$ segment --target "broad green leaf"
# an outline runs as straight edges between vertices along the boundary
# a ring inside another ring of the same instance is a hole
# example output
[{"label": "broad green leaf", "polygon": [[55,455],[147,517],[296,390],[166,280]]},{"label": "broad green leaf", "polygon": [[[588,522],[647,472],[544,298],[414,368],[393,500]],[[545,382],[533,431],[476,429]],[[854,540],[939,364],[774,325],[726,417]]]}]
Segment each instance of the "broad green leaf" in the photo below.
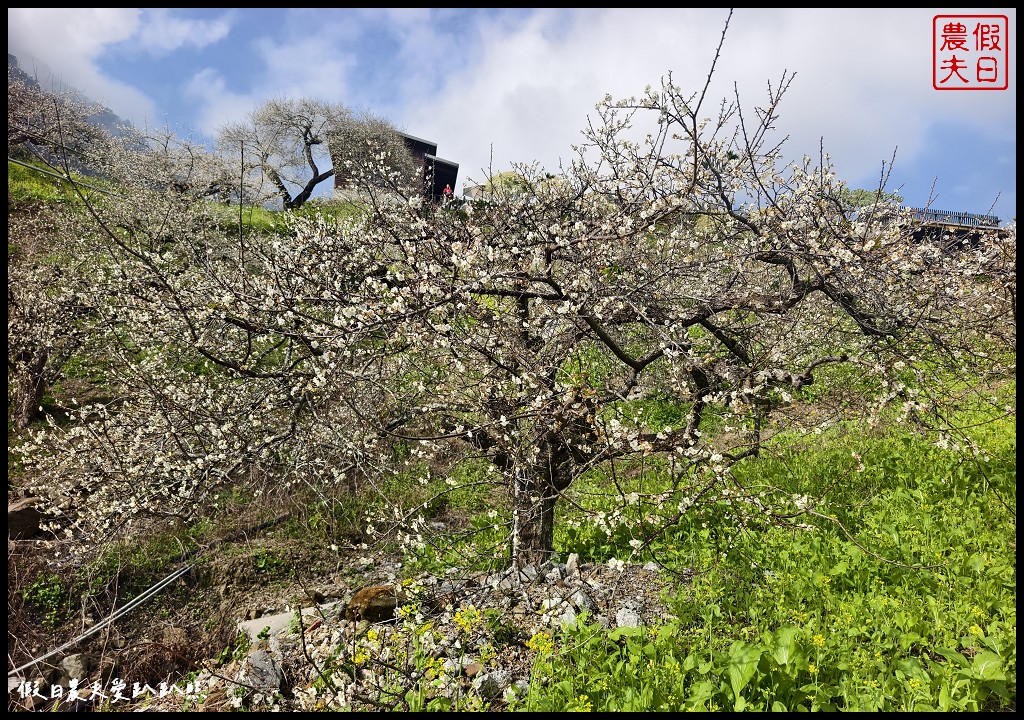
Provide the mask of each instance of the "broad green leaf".
[{"label": "broad green leaf", "polygon": [[728,670],[730,681],[735,699],[739,700],[741,691],[747,684],[755,673],[762,650],[760,646],[737,640],[730,649]]},{"label": "broad green leaf", "polygon": [[909,678],[915,678],[926,683],[931,681],[921,662],[916,658],[906,658],[897,662],[896,666],[897,670],[901,671]]},{"label": "broad green leaf", "polygon": [[972,669],[975,677],[980,679],[989,680],[1005,680],[1006,677],[1002,670],[1002,663],[1000,658],[993,653],[986,651],[980,653],[973,658]]},{"label": "broad green leaf", "polygon": [[1007,689],[1004,682],[1001,680],[997,680],[988,682],[988,687],[997,695],[1005,700],[1010,701],[1015,698],[1015,694],[1012,695]]},{"label": "broad green leaf", "polygon": [[715,688],[713,684],[707,681],[702,681],[693,684],[688,700],[692,703],[699,705],[714,695]]},{"label": "broad green leaf", "polygon": [[944,683],[940,688],[938,701],[940,711],[948,711],[951,709],[951,705],[948,688]]},{"label": "broad green leaf", "polygon": [[970,667],[970,663],[967,658],[957,651],[948,648],[936,647],[934,651],[948,660],[964,668]]},{"label": "broad green leaf", "polygon": [[921,636],[915,632],[900,634],[899,642],[901,647],[905,649],[922,640]]},{"label": "broad green leaf", "polygon": [[432,711],[445,712],[449,711],[451,708],[452,702],[450,698],[442,696],[431,700],[428,705],[428,709]]},{"label": "broad green leaf", "polygon": [[644,632],[644,628],[638,627],[630,627],[624,626],[622,627],[617,627],[609,633],[609,638],[614,641],[617,641],[624,637],[631,637],[639,635]]},{"label": "broad green leaf", "polygon": [[799,630],[795,627],[787,626],[779,629],[775,634],[772,655],[775,660],[778,664],[783,666],[787,665],[794,652],[799,634]]}]

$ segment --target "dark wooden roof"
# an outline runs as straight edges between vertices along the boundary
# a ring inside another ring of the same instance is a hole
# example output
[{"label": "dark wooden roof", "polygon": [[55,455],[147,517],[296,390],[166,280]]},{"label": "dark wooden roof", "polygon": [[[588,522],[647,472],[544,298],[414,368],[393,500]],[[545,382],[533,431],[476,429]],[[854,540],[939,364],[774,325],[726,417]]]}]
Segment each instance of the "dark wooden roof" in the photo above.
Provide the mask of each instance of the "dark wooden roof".
[{"label": "dark wooden roof", "polygon": [[[426,194],[435,201],[442,199],[446,186],[454,192],[456,185],[459,167],[457,163],[437,157],[437,144],[433,142],[404,133],[399,134],[410,153],[414,162],[421,172]],[[344,187],[348,181],[347,174],[340,172],[335,173],[335,188]]]}]

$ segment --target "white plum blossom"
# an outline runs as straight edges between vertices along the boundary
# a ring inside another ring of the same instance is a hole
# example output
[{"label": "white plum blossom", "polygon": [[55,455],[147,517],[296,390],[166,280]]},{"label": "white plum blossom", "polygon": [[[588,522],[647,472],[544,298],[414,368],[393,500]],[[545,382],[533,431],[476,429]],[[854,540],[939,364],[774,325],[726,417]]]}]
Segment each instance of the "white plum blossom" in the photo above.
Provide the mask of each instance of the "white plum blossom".
[{"label": "white plum blossom", "polygon": [[[809,511],[816,500],[782,493],[757,499],[732,469],[765,450],[781,410],[800,403],[808,388],[860,374],[884,389],[866,416],[876,422],[889,407],[918,423],[951,423],[941,411],[966,371],[1006,377],[1015,340],[1015,226],[994,234],[970,252],[950,253],[907,232],[898,208],[853,221],[828,156],[787,164],[773,137],[775,116],[726,103],[713,120],[701,115],[700,93],[686,94],[668,78],[638,101],[601,101],[569,163],[556,175],[531,164],[517,167],[479,201],[434,203],[393,169],[390,150],[371,146],[345,167],[362,191],[361,211],[343,218],[284,214],[283,227],[266,233],[233,225],[238,210],[177,189],[183,178],[224,184],[224,164],[192,147],[111,145],[99,168],[125,195],[89,197],[91,212],[63,215],[54,239],[59,257],[90,259],[67,265],[66,292],[46,292],[48,279],[21,268],[14,287],[42,312],[9,320],[9,332],[28,354],[74,330],[92,357],[100,358],[109,399],[82,401],[71,423],[50,426],[21,448],[38,494],[83,533],[100,539],[129,515],[193,518],[225,489],[378,493],[382,510],[365,519],[366,534],[422,546],[431,528],[419,520],[423,507],[401,507],[386,488],[403,482],[419,491],[431,482],[419,468],[432,466],[444,493],[471,483],[494,486],[507,504],[509,547],[520,565],[546,561],[554,550],[555,507],[589,474],[603,477],[624,506],[592,516],[593,525],[610,536],[632,521],[649,525],[631,536],[648,537],[702,506],[721,502],[735,515],[784,522],[794,506]],[[630,459],[670,466],[671,491],[621,489],[616,471]],[[802,420],[813,433],[833,427],[848,409],[838,404],[834,414]],[[450,470],[462,458],[481,463],[471,481]],[[773,109],[780,102],[785,83],[766,99]]]}]

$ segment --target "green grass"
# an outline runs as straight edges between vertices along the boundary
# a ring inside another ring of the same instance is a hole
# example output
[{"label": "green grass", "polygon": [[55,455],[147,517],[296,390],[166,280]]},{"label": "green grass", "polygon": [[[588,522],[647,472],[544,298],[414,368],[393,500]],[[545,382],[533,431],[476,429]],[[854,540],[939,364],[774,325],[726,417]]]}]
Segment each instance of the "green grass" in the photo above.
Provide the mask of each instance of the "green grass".
[{"label": "green grass", "polygon": [[[77,201],[78,197],[68,182],[53,176],[54,170],[38,162],[28,162],[33,168],[8,160],[8,171],[9,209],[46,203]],[[88,179],[78,175],[77,180],[88,184],[92,182]]]},{"label": "green grass", "polygon": [[[798,498],[816,498],[814,513],[794,517],[791,524],[772,522],[748,503],[715,490],[662,532],[648,515],[671,517],[695,476],[672,476],[669,462],[653,457],[593,469],[572,488],[572,503],[559,503],[555,542],[558,554],[578,553],[583,561],[658,559],[668,570],[696,570],[691,582],[678,584],[665,602],[675,617],[651,628],[606,630],[585,621],[534,646],[538,652],[529,693],[513,701],[510,709],[538,711],[782,710],[985,711],[1015,708],[1016,684],[1015,425],[1012,418],[995,418],[981,405],[962,408],[964,424],[975,423],[976,452],[938,445],[938,436],[895,423],[878,430],[855,424],[837,425],[819,436],[785,432],[773,438],[762,455],[737,464],[731,471],[738,483],[796,511]],[[429,521],[440,517],[460,521],[454,537],[424,531],[425,543],[402,548],[408,573],[474,563],[474,570],[507,562],[509,514],[498,480],[485,462],[464,459],[439,478],[404,450],[395,452],[391,474],[377,480],[388,503]],[[196,528],[181,545],[175,533],[159,534],[111,549],[76,577],[39,576],[22,593],[47,625],[56,627],[71,616],[73,596],[108,594],[116,583],[124,597],[158,577],[180,553],[221,534],[210,524]],[[339,537],[362,542],[368,516],[383,506],[363,497],[332,497],[313,500],[287,529],[326,548]],[[9,197],[13,205],[74,199],[57,179],[9,162]],[[858,402],[878,389],[849,368],[827,366],[800,398],[810,403],[828,399],[833,392]],[[689,407],[663,395],[628,407],[651,425],[679,426]],[[285,214],[258,208],[243,208],[242,224],[255,232],[286,232]],[[103,365],[81,357],[68,366],[66,376],[85,384],[103,384]],[[286,558],[267,548],[251,554],[255,569],[267,577],[280,570]],[[315,202],[297,212],[349,217],[359,209],[347,204]],[[634,500],[621,508],[623,494],[642,498],[669,491],[676,493],[663,509]],[[1015,405],[1015,385],[1011,383],[993,405]],[[619,512],[624,523],[600,524],[593,518]],[[577,373],[597,366],[599,358],[580,357]],[[225,498],[224,506],[248,505],[254,498]],[[512,641],[517,630],[488,617]],[[709,436],[720,418],[710,417]]]},{"label": "green grass", "polygon": [[515,704],[518,709],[540,711],[591,710],[866,710],[870,711],[999,710],[1016,705],[1015,426],[1012,417],[982,426],[975,438],[981,448],[977,458],[940,448],[919,435],[897,429],[860,439],[856,445],[864,465],[849,461],[851,436],[840,434],[799,449],[798,459],[751,462],[736,470],[746,482],[825,497],[818,516],[804,516],[805,528],[759,527],[722,502],[703,506],[650,548],[668,567],[698,569],[692,584],[668,599],[677,618],[658,627],[610,632],[585,624],[555,637],[553,650],[536,663],[534,690]]},{"label": "green grass", "polygon": [[70,613],[70,608],[67,588],[57,575],[45,573],[37,576],[22,592],[22,598],[25,602],[33,607],[40,618],[43,626],[49,629],[56,629]]},{"label": "green grass", "polygon": [[[649,458],[591,472],[573,489],[573,503],[562,503],[556,528],[556,551],[563,556],[576,551],[583,561],[602,562],[614,557],[640,563],[655,557],[670,571],[696,570],[691,582],[677,584],[664,600],[673,617],[651,628],[605,630],[585,619],[549,639],[535,659],[529,693],[514,699],[509,709],[529,711],[845,711],[1008,710],[1015,706],[1016,688],[1016,428],[1014,420],[979,406],[961,408],[959,422],[973,428],[974,451],[944,446],[935,435],[908,425],[837,425],[820,435],[779,434],[762,455],[733,467],[735,480],[778,505],[805,496],[816,500],[812,513],[793,518],[789,525],[769,521],[742,501],[716,494],[695,505],[664,533],[648,536],[650,506],[625,507],[618,527],[594,522],[594,512],[613,513],[623,493],[654,493],[670,487],[669,463]],[[461,558],[492,558],[505,552],[506,512],[479,509],[477,497],[451,495],[452,507],[471,513],[469,534],[434,553],[427,547],[409,568],[440,568]],[[1015,405],[1015,383],[1009,383],[993,405]],[[481,469],[469,464],[455,468],[460,480],[476,478]],[[650,540],[641,553],[629,545],[636,538]]]},{"label": "green grass", "polygon": [[[8,160],[9,210],[40,204],[66,202],[80,203],[80,198],[69,183],[51,174],[57,172],[40,162],[27,162],[30,167]],[[289,232],[285,212],[252,206],[246,206],[241,209],[241,223],[244,229],[259,233],[284,234]],[[309,217],[319,214],[331,219],[342,220],[355,217],[362,211],[358,205],[345,201],[322,198],[314,198],[290,213],[302,217]],[[81,189],[87,196],[96,188],[102,191],[110,185],[101,179],[74,175],[75,180],[81,184]],[[237,232],[239,214],[237,206],[229,211],[218,213],[224,216],[223,229],[227,232]],[[224,206],[210,201],[210,205]]]}]

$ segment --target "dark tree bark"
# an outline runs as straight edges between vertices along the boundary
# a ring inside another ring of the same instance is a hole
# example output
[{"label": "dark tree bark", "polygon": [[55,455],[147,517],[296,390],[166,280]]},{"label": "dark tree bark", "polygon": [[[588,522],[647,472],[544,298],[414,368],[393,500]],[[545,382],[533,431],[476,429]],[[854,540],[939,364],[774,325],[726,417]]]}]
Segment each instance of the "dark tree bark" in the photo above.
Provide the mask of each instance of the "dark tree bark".
[{"label": "dark tree bark", "polygon": [[515,516],[513,532],[513,554],[515,563],[520,567],[528,565],[540,565],[549,559],[553,552],[554,534],[554,514],[559,492],[552,487],[545,474],[536,469],[522,471],[515,481]]},{"label": "dark tree bark", "polygon": [[41,408],[42,400],[46,390],[45,371],[49,354],[44,349],[34,353],[22,352],[13,365],[14,382],[12,390],[14,394],[12,412],[14,422],[19,429],[23,429],[42,417]]},{"label": "dark tree bark", "polygon": [[515,525],[513,533],[513,559],[517,566],[539,565],[547,561],[554,552],[554,530],[556,505],[561,495],[572,483],[575,478],[574,458],[561,438],[553,437],[541,442],[538,462],[525,467],[517,468],[514,486]]}]

